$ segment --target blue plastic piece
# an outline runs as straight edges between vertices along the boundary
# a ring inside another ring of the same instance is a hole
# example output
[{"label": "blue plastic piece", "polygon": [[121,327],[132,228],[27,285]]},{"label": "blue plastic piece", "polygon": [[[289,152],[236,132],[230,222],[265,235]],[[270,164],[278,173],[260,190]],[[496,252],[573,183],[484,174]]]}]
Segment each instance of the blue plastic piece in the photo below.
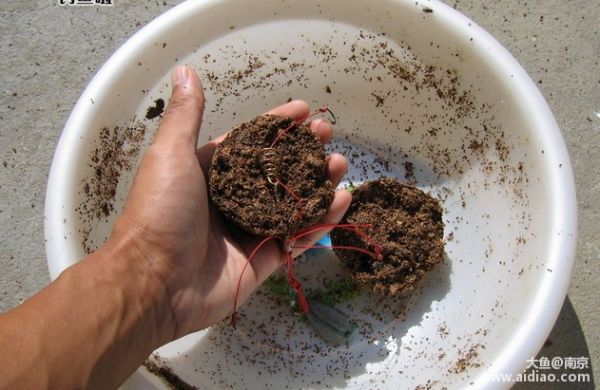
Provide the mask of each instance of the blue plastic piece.
[{"label": "blue plastic piece", "polygon": [[331,246],[332,244],[331,239],[329,233],[322,238],[322,239],[317,242],[317,245],[324,246]]}]

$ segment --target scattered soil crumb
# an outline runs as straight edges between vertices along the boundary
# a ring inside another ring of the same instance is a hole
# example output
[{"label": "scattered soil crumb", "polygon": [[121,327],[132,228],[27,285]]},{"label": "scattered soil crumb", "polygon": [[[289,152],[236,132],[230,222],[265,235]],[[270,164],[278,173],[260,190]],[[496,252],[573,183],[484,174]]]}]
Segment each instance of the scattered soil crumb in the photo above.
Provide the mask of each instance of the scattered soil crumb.
[{"label": "scattered soil crumb", "polygon": [[461,352],[458,359],[455,364],[452,368],[448,370],[451,373],[460,373],[465,372],[468,368],[473,367],[480,367],[481,365],[477,360],[479,354],[478,349],[483,347],[479,344],[476,344]]},{"label": "scattered soil crumb", "polygon": [[415,180],[414,169],[414,165],[413,163],[409,161],[405,161],[404,165],[405,169],[405,179],[410,182],[414,182]]},{"label": "scattered soil crumb", "polygon": [[[89,166],[93,173],[82,181],[82,191],[85,198],[75,211],[79,214],[81,221],[84,225],[90,225],[91,222],[107,218],[114,210],[114,204],[120,177],[123,172],[131,170],[134,162],[140,153],[147,127],[140,123],[136,123],[128,127],[105,127],[100,130],[99,137],[96,142],[96,147],[91,151]],[[88,254],[92,251],[91,244],[88,240],[90,229],[82,229],[83,239],[82,245]]]},{"label": "scattered soil crumb", "polygon": [[376,103],[375,107],[379,107],[384,105],[385,99],[385,98],[373,92],[370,94],[376,99]]},{"label": "scattered soil crumb", "polygon": [[165,105],[165,101],[161,98],[160,98],[156,100],[155,101],[155,105],[147,108],[146,117],[145,115],[146,119],[151,120],[156,118],[163,114]]}]

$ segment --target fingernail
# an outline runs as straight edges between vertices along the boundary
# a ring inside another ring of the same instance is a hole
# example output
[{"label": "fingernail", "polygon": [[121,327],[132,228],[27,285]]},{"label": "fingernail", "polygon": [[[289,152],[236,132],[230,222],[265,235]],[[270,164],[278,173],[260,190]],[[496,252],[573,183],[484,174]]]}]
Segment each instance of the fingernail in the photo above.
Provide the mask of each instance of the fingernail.
[{"label": "fingernail", "polygon": [[177,66],[174,70],[172,76],[172,84],[174,88],[177,85],[182,85],[186,84],[189,78],[189,72],[187,67],[185,66]]}]

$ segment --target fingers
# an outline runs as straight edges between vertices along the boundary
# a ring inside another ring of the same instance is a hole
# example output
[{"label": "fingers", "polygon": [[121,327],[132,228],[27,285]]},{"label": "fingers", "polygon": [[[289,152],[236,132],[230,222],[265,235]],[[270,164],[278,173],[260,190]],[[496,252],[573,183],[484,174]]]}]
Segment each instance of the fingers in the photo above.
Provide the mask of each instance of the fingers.
[{"label": "fingers", "polygon": [[322,143],[324,144],[328,143],[331,139],[333,134],[333,129],[330,123],[323,119],[316,119],[311,122],[309,127],[319,138]]},{"label": "fingers", "polygon": [[183,143],[191,146],[195,149],[197,144],[204,108],[205,99],[201,83],[197,75],[191,68],[184,66],[177,66],[173,72],[171,77],[172,87],[172,94],[165,113],[155,138],[154,143]]},{"label": "fingers", "polygon": [[[266,113],[274,115],[292,117],[296,122],[301,123],[307,118],[310,113],[309,107],[306,102],[299,100],[295,100],[277,107]],[[323,119],[317,119],[312,121],[311,120],[309,127],[316,133],[323,144],[325,144],[330,141],[333,131],[331,124],[327,121]]]},{"label": "fingers", "polygon": [[333,153],[327,157],[327,175],[328,179],[333,183],[334,188],[338,186],[340,182],[343,177],[347,172],[348,168],[348,162],[346,158],[342,155],[337,153]]},{"label": "fingers", "polygon": [[[330,207],[317,226],[323,224],[323,225],[336,224],[341,220],[349,206],[352,199],[350,192],[344,189],[336,191],[335,195]],[[294,245],[293,254],[294,257],[298,256],[307,249],[302,247],[309,247],[313,245],[327,233],[333,229],[331,227],[326,229],[320,230],[298,239]]]},{"label": "fingers", "polygon": [[268,114],[286,117],[291,117],[298,122],[302,122],[309,114],[309,107],[307,103],[301,100],[295,100],[279,106],[265,113]]}]

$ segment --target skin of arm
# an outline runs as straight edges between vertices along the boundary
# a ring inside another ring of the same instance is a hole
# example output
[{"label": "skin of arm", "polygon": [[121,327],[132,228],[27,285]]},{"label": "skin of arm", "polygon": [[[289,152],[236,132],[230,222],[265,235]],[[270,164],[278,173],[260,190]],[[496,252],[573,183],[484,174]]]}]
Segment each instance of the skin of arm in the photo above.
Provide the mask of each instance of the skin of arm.
[{"label": "skin of arm", "polygon": [[[65,271],[52,283],[22,305],[0,316],[0,388],[116,388],[136,369],[153,350],[168,342],[211,325],[231,314],[237,281],[250,253],[261,239],[229,230],[217,211],[209,204],[205,179],[213,152],[224,136],[196,149],[204,105],[204,97],[200,81],[192,69],[180,65],[172,74],[172,96],[154,140],[145,154],[122,211],[107,242],[98,250]],[[276,243],[271,242],[262,249],[244,273],[239,296],[241,302],[281,264],[282,252]],[[352,199],[347,191],[339,190],[321,223],[338,223]],[[301,101],[293,101],[268,112],[275,115],[290,116],[300,121],[309,115],[308,105]],[[339,153],[328,156],[328,177],[336,187],[347,169],[347,161]],[[313,120],[310,126],[325,144],[332,136],[331,124],[323,120]],[[326,233],[321,231],[303,239],[299,246],[310,246]]]},{"label": "skin of arm", "polygon": [[170,341],[169,335],[174,335],[174,324],[170,307],[163,290],[152,274],[138,264],[139,253],[131,241],[125,238],[119,241],[111,240],[83,261],[65,270],[58,279],[24,304],[0,317],[0,347],[3,363],[0,367],[0,388],[115,388],[158,346]]}]

